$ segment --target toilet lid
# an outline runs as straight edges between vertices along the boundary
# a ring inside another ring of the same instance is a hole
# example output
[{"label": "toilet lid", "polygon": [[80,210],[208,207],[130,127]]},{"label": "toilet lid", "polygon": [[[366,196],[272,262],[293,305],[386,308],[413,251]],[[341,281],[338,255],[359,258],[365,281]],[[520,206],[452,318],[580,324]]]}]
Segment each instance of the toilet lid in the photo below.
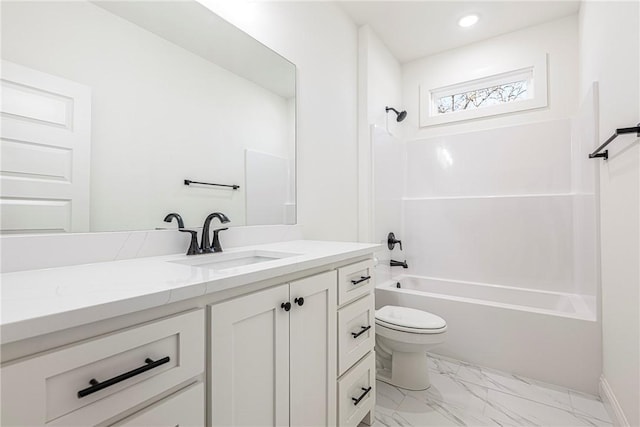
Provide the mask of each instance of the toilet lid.
[{"label": "toilet lid", "polygon": [[390,325],[394,325],[405,328],[418,329],[440,329],[446,327],[446,321],[438,316],[428,312],[405,307],[391,306],[385,306],[375,312],[376,319]]}]

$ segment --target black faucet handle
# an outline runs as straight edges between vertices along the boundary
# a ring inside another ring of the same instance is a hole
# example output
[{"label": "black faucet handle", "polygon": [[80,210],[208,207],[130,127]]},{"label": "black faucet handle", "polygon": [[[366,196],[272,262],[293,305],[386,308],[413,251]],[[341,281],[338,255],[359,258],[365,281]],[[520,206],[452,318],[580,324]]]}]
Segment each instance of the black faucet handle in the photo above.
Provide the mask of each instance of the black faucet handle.
[{"label": "black faucet handle", "polygon": [[396,238],[393,232],[390,232],[387,237],[387,242],[388,248],[389,250],[393,250],[396,244],[399,244],[400,248],[400,250],[403,250],[402,245],[402,241],[397,239]]},{"label": "black faucet handle", "polygon": [[228,230],[228,226],[224,228],[214,229],[213,232],[213,241],[212,248],[213,252],[223,252],[223,250],[220,243],[219,236],[219,232],[221,231]]},{"label": "black faucet handle", "polygon": [[194,255],[202,253],[202,249],[198,246],[197,235],[197,231],[191,230],[181,229],[178,231],[183,232],[189,233],[191,234],[191,238],[190,245],[187,252],[187,255]]}]

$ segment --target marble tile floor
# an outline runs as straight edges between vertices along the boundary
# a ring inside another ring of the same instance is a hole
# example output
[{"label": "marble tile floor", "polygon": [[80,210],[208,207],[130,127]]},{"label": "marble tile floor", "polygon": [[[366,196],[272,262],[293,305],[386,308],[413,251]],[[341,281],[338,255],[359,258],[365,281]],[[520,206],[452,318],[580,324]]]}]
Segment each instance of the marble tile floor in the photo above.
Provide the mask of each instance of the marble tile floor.
[{"label": "marble tile floor", "polygon": [[486,368],[477,367],[463,362],[457,362],[430,354],[428,359],[432,385],[427,391],[406,391],[378,381],[374,427],[415,426],[599,426],[613,426],[612,422],[601,401],[597,397]]}]

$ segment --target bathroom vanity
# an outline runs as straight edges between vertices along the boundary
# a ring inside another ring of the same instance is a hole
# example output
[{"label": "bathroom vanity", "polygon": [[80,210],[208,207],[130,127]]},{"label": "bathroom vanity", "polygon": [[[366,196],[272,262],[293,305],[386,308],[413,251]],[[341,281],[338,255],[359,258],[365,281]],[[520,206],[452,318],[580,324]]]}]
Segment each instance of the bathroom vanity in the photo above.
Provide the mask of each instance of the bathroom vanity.
[{"label": "bathroom vanity", "polygon": [[372,254],[379,245],[332,242],[294,241],[231,249],[225,253],[195,256],[173,255],[2,274],[2,409],[2,425],[181,425],[328,425],[357,426],[360,422],[371,423],[375,401],[373,270]]}]

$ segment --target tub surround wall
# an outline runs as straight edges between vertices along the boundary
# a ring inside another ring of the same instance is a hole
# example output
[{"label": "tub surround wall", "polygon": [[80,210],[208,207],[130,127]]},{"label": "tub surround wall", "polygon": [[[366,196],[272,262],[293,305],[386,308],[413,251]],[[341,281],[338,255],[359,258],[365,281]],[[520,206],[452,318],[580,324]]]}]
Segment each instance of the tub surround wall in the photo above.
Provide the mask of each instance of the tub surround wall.
[{"label": "tub surround wall", "polygon": [[[612,408],[618,425],[640,425],[640,365],[640,249],[640,141],[632,135],[624,135],[609,145],[609,161],[597,160],[595,166],[599,167],[602,282],[603,367],[603,395]],[[599,93],[600,115],[598,144],[606,140],[616,128],[634,126],[640,119],[640,61],[639,2],[582,2],[580,10],[580,97],[587,97],[593,81],[599,81]]]},{"label": "tub surround wall", "polygon": [[587,146],[573,160],[571,152],[579,149],[572,146],[572,124],[570,120],[553,121],[431,138],[407,143],[407,195],[404,205],[406,248],[412,272],[423,276],[488,283],[553,291],[596,295],[596,285],[594,276],[579,283],[574,280],[574,251],[586,251],[592,256],[576,259],[582,263],[575,268],[589,267],[596,263],[593,232],[586,235],[592,239],[581,238],[582,247],[574,248],[574,232],[582,236],[582,229],[574,229],[575,218],[582,219],[585,232],[593,230],[595,223],[591,214],[591,223],[586,218],[595,210],[592,184],[591,193],[575,192],[571,181],[575,162],[586,162]]},{"label": "tub surround wall", "polygon": [[396,245],[394,251],[389,251],[387,245],[387,237],[389,232],[394,232],[396,238],[406,242],[405,236],[403,232],[405,219],[404,212],[403,196],[406,176],[405,144],[382,128],[375,126],[371,126],[371,138],[373,157],[373,216],[374,222],[373,239],[376,243],[380,243],[384,246],[375,255],[378,260],[378,264],[376,268],[377,280],[382,281],[390,279],[393,272],[397,272],[398,267],[391,268],[389,264],[390,259],[404,260],[407,256],[405,251],[400,251],[400,246]]},{"label": "tub surround wall", "polygon": [[592,152],[594,148],[601,144],[598,140],[599,107],[598,98],[598,83],[593,83],[587,95],[583,98],[579,109],[572,121],[572,129],[571,146],[572,158],[571,162],[573,246],[573,278],[575,293],[592,295],[596,298],[595,313],[601,320],[601,312],[600,249],[601,244],[600,235],[599,212],[599,173],[596,162],[588,158],[588,154]]},{"label": "tub surround wall", "polygon": [[[389,255],[395,259],[407,259],[411,273],[429,277],[478,282],[595,296],[598,289],[593,268],[596,263],[594,175],[585,164],[589,145],[582,142],[579,135],[572,137],[579,121],[558,120],[399,143],[382,129],[374,133],[375,239],[383,243],[388,232],[393,231],[403,240],[405,251],[378,255],[386,265]],[[594,122],[593,103],[584,106]],[[406,196],[401,190],[406,179]]]},{"label": "tub surround wall", "polygon": [[569,119],[513,126],[410,141],[407,144],[407,169],[408,173],[406,197],[413,198],[475,197],[560,194],[571,192],[571,168],[567,167],[571,160],[571,128]]},{"label": "tub surround wall", "polygon": [[412,272],[423,276],[480,282],[510,286],[569,292],[573,292],[572,221],[572,201],[570,196],[508,196],[469,198],[406,200],[405,205],[405,247]]}]

